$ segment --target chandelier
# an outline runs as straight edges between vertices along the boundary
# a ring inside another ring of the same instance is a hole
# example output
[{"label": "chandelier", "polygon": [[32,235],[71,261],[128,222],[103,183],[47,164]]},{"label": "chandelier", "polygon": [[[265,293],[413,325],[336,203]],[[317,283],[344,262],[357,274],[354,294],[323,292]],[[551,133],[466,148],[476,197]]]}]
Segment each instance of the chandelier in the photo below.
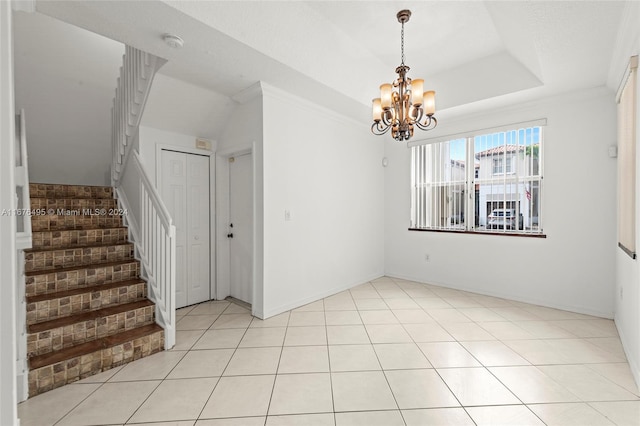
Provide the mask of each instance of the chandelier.
[{"label": "chandelier", "polygon": [[436,127],[437,121],[434,116],[435,110],[435,91],[423,91],[424,79],[411,79],[406,75],[410,68],[404,63],[405,58],[404,51],[404,24],[409,21],[411,10],[402,10],[396,14],[398,21],[402,24],[401,37],[401,64],[395,70],[399,77],[391,84],[381,84],[380,89],[380,98],[373,99],[373,123],[371,127],[372,132],[377,135],[383,135],[391,129],[391,136],[398,141],[409,140],[413,135],[415,126],[422,130],[430,130]]}]

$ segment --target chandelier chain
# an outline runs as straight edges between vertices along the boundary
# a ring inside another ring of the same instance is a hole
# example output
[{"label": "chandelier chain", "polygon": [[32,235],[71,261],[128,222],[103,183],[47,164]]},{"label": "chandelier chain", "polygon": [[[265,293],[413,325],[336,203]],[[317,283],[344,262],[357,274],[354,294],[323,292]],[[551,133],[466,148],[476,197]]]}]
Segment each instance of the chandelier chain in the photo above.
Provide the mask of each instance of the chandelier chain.
[{"label": "chandelier chain", "polygon": [[405,64],[404,44],[404,22],[402,22],[401,35],[401,65],[404,66]]}]

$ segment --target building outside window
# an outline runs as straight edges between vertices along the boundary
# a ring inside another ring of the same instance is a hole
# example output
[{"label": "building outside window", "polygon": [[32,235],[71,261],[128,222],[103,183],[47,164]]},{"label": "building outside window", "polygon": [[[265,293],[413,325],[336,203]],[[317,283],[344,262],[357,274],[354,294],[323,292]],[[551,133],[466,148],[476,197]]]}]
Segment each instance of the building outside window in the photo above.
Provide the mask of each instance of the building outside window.
[{"label": "building outside window", "polygon": [[411,229],[495,232],[502,233],[542,234],[541,221],[542,147],[543,138],[541,125],[522,128],[501,129],[488,133],[476,134],[470,133],[461,138],[412,146],[412,186]]}]

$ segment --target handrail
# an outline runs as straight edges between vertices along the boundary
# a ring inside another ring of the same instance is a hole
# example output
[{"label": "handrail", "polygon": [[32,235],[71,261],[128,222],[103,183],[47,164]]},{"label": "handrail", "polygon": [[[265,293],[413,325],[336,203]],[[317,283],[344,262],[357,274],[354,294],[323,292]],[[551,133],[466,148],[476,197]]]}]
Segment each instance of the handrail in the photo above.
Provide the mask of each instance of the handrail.
[{"label": "handrail", "polygon": [[134,165],[140,169],[140,177],[144,186],[149,189],[149,194],[152,200],[157,207],[159,216],[165,225],[168,226],[172,224],[172,219],[169,210],[163,202],[157,190],[150,180],[149,175],[141,160],[139,153],[135,149],[133,152]]},{"label": "handrail", "polygon": [[[175,311],[176,241],[176,230],[166,207],[159,196],[157,190],[152,184],[136,150],[133,150],[126,165],[126,171],[122,179],[122,185],[116,188],[116,194],[122,210],[129,213],[123,217],[129,230],[130,238],[135,245],[136,256],[141,263],[141,275],[148,283],[148,296],[156,305],[156,321],[165,329],[165,349],[171,349],[175,344],[175,328],[176,322]],[[126,193],[128,188],[133,193],[139,191],[140,206],[135,206],[129,202]]]},{"label": "handrail", "polygon": [[27,352],[26,313],[26,300],[25,296],[26,286],[24,251],[32,247],[31,207],[30,198],[26,130],[26,116],[23,108],[16,117],[16,133],[15,137],[16,149],[15,167],[16,207],[16,246],[17,250],[16,261],[16,306],[16,345],[17,394],[19,402],[27,399],[28,395]]},{"label": "handrail", "polygon": [[30,216],[30,196],[28,170],[28,163],[26,133],[26,119],[24,109],[20,109],[19,122],[17,122],[16,130],[18,134],[16,139],[18,146],[19,157],[16,158],[15,176],[16,192],[17,201],[16,205],[21,214],[16,216],[16,225],[17,233],[16,245],[18,249],[26,249],[31,248],[32,242],[32,232]]},{"label": "handrail", "polygon": [[112,180],[113,186],[117,186],[122,174],[131,146],[131,140],[135,135],[140,122],[154,76],[157,70],[164,64],[166,60],[130,46],[126,46],[123,62],[117,82],[112,110]]},{"label": "handrail", "polygon": [[167,61],[153,55],[126,45],[123,63],[117,83],[112,111],[112,182],[121,208],[129,213],[122,217],[129,230],[130,238],[134,244],[136,257],[140,262],[140,274],[147,282],[148,297],[155,303],[156,322],[165,329],[165,349],[169,349],[175,345],[175,299],[176,231],[169,213],[144,167],[136,149],[131,149],[134,142],[155,73]]}]

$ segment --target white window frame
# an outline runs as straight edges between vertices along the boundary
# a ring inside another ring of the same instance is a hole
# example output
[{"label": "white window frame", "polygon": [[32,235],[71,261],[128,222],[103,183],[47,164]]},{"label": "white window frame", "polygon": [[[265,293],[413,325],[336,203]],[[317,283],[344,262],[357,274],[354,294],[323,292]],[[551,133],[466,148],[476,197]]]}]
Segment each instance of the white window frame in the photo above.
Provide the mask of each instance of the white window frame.
[{"label": "white window frame", "polygon": [[500,157],[498,158],[493,158],[493,163],[492,167],[493,171],[493,175],[501,175],[505,173],[505,157]]},{"label": "white window frame", "polygon": [[[542,224],[542,207],[544,154],[544,128],[547,119],[539,119],[526,122],[455,134],[409,143],[408,146],[412,149],[411,162],[411,209],[410,230],[443,231],[540,236],[544,236]],[[518,152],[530,145],[522,144],[511,153],[507,148],[508,144],[500,145],[505,147],[502,156],[502,172],[497,173],[491,160],[489,173],[476,176],[475,137],[539,128],[539,136],[537,160],[538,174],[533,175],[533,159],[526,175],[519,170]],[[449,143],[465,139],[465,164],[470,165],[466,170],[464,183],[443,174],[436,169],[442,169],[447,162],[447,157],[442,155],[442,151],[449,152]],[[488,229],[489,213],[481,214],[482,210],[491,208],[516,208],[516,229]],[[486,206],[478,206],[478,217],[476,217],[476,190],[479,185],[502,186],[502,192],[493,197],[483,196]],[[452,205],[452,194],[457,191],[466,194],[463,202],[464,225],[455,219],[460,208]],[[519,229],[519,222],[521,203],[523,208],[529,208],[528,215],[523,220],[523,229]],[[431,147],[432,151],[425,151],[427,145],[442,144],[443,148]],[[448,197],[446,209],[442,207],[442,199]],[[528,202],[532,197],[536,197],[536,206]],[[439,173],[440,179],[433,179],[428,176]],[[508,189],[512,191],[514,197],[509,197]],[[449,187],[448,193],[439,189]]]}]

